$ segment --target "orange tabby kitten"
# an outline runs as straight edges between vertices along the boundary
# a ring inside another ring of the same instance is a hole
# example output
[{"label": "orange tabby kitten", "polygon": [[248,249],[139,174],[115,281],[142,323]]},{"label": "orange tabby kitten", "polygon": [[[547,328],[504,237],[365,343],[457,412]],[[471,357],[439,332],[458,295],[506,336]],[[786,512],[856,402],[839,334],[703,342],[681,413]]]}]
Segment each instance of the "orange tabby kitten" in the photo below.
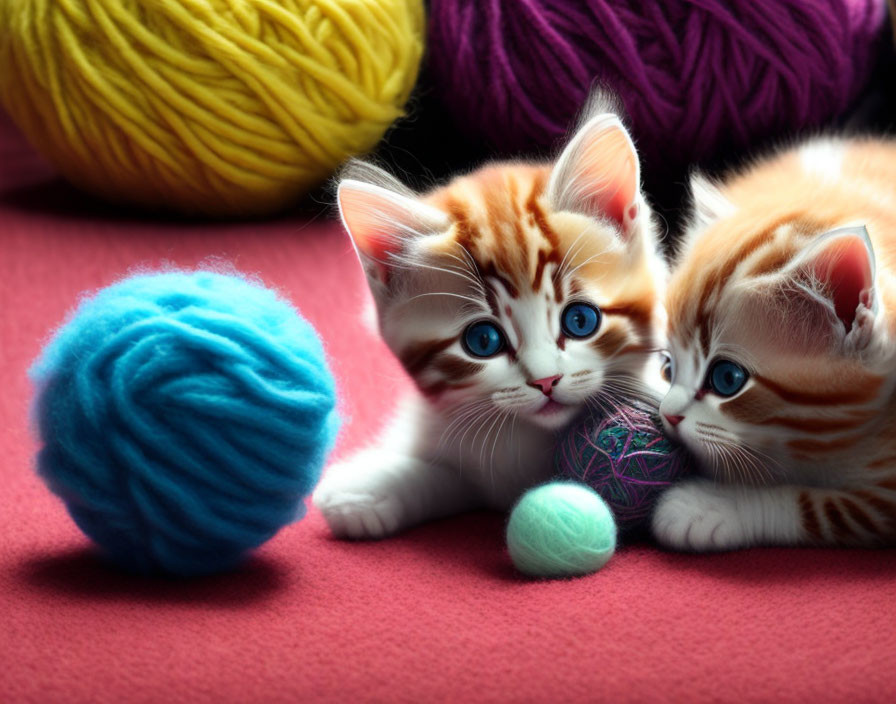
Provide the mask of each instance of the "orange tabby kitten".
[{"label": "orange tabby kitten", "polygon": [[421,197],[378,168],[358,162],[347,171],[337,190],[340,215],[359,255],[374,299],[381,334],[418,386],[419,393],[403,401],[400,411],[377,444],[330,468],[313,497],[335,535],[356,538],[381,537],[425,520],[483,506],[507,509],[525,488],[551,477],[554,437],[586,404],[603,394],[647,393],[643,371],[662,329],[661,293],[666,270],[659,254],[650,211],[640,191],[638,160],[630,139],[617,116],[597,110],[586,120],[554,165],[517,163],[492,164]]},{"label": "orange tabby kitten", "polygon": [[896,543],[896,225],[896,141],[827,139],[813,141],[760,163],[716,188],[699,179],[695,182],[696,222],[682,251],[667,293],[671,354],[665,369],[672,386],[661,407],[667,432],[683,441],[696,455],[710,479],[688,481],[667,492],[658,505],[652,525],[657,538],[670,547],[695,550],[729,549],[758,544],[882,545]]}]

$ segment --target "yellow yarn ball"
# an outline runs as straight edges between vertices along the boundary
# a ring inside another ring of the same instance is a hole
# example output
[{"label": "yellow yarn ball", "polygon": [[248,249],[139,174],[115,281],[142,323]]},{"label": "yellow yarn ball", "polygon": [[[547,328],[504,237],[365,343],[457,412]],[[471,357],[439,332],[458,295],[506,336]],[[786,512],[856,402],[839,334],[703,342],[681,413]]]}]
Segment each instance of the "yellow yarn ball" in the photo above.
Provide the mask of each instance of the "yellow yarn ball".
[{"label": "yellow yarn ball", "polygon": [[416,79],[423,48],[423,0],[0,0],[0,99],[28,138],[74,184],[108,199],[215,215],[263,214],[285,206],[328,177],[345,158],[370,150],[400,113]]}]

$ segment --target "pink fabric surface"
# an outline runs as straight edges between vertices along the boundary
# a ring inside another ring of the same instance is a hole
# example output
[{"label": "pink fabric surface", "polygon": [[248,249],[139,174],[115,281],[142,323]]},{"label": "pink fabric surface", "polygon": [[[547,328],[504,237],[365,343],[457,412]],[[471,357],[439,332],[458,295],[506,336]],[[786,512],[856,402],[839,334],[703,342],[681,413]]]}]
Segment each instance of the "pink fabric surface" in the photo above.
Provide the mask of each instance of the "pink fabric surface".
[{"label": "pink fabric surface", "polygon": [[363,282],[349,244],[334,222],[294,217],[249,224],[187,223],[110,214],[62,186],[8,188],[0,196],[0,621],[0,702],[31,702],[402,702],[477,701],[622,702],[892,702],[896,693],[896,551],[758,550],[715,556],[668,555],[649,545],[624,547],[600,573],[572,581],[534,582],[517,578],[503,547],[503,516],[476,514],[440,521],[378,543],[333,541],[317,511],[279,534],[240,572],[193,581],[149,579],[122,575],[98,561],[61,506],[33,474],[34,444],[26,422],[30,388],[24,372],[45,338],[83,291],[107,285],[136,268],[197,264],[210,257],[220,258],[284,291],[323,334],[341,389],[346,422],[336,453],[340,457],[371,438],[407,381],[382,345],[357,322]]}]

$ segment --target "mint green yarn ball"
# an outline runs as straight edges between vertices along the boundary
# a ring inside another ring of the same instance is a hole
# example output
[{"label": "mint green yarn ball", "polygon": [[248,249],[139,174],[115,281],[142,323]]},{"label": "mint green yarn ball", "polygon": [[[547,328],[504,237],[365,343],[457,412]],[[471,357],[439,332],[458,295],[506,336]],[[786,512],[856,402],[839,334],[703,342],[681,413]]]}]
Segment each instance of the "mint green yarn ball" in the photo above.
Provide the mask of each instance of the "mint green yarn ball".
[{"label": "mint green yarn ball", "polygon": [[590,574],[602,568],[615,552],[617,531],[612,512],[602,498],[591,487],[575,482],[556,481],[536,487],[526,492],[512,510],[507,528],[507,546],[514,565],[524,574],[536,577],[569,577]]}]

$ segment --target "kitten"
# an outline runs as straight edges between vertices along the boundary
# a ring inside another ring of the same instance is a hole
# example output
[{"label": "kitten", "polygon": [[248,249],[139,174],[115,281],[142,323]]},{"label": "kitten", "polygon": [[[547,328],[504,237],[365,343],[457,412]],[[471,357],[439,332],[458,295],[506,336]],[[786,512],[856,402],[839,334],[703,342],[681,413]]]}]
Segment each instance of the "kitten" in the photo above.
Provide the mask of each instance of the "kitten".
[{"label": "kitten", "polygon": [[709,479],[693,479],[664,493],[653,516],[654,535],[667,546],[690,550],[724,550],[759,544],[879,545],[896,543],[896,266],[896,141],[823,139],[814,141],[761,162],[717,188],[700,179],[695,182],[696,219],[670,281],[666,299],[671,353],[664,370],[672,385],[660,408],[666,430],[693,451]]},{"label": "kitten", "polygon": [[660,299],[667,271],[658,250],[651,213],[641,191],[638,160],[631,140],[616,114],[592,112],[553,166],[517,162],[492,164],[420,197],[375,166],[355,162],[340,181],[337,198],[342,221],[357,250],[374,299],[381,333],[420,391],[404,401],[378,444],[329,469],[313,497],[335,536],[375,539],[427,520],[480,507],[507,509],[526,488],[551,477],[554,436],[589,402],[599,402],[602,394],[650,394],[642,382],[645,367],[665,322]]}]

